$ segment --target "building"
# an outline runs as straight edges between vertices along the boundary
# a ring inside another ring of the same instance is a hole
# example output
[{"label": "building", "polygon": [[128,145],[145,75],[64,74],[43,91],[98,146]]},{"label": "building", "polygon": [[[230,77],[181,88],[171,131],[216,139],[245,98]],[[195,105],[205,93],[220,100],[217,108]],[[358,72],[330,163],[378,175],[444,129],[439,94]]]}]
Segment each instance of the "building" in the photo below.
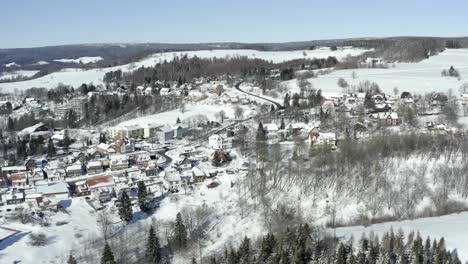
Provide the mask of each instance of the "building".
[{"label": "building", "polygon": [[18,133],[17,135],[22,138],[38,137],[41,136],[45,138],[52,136],[53,132],[46,126],[42,123],[39,123],[35,125],[30,127],[25,128],[19,132]]},{"label": "building", "polygon": [[193,169],[192,167],[192,176],[193,182],[197,183],[202,182],[207,178],[207,174],[202,170],[198,167],[194,167]]},{"label": "building", "polygon": [[89,161],[87,165],[87,173],[90,174],[98,174],[103,172],[104,170],[102,164],[103,163],[99,160],[95,161]]},{"label": "building", "polygon": [[213,135],[211,136],[210,136],[208,141],[209,145],[210,148],[216,150],[224,149],[228,149],[232,148],[232,139],[219,135]]},{"label": "building", "polygon": [[371,114],[370,118],[377,121],[382,125],[387,126],[397,126],[401,124],[401,120],[396,112],[389,111],[391,112],[383,112],[375,113]]},{"label": "building", "polygon": [[310,132],[309,135],[308,140],[307,140],[310,145],[311,143],[314,147],[323,146],[328,146],[332,148],[336,148],[336,134],[332,132],[325,133],[321,132]]},{"label": "building", "polygon": [[110,160],[109,165],[110,169],[113,171],[127,169],[128,167],[128,159],[126,155],[120,154],[116,154],[118,155],[113,155],[108,159]]},{"label": "building", "polygon": [[174,130],[169,126],[165,125],[165,126],[158,128],[157,133],[157,137],[159,141],[159,143],[165,143],[169,141],[173,140],[174,136]]},{"label": "building", "polygon": [[16,172],[18,173],[11,174],[10,178],[11,180],[11,184],[13,188],[25,188],[27,185],[27,173],[25,172]]},{"label": "building", "polygon": [[67,199],[70,197],[69,188],[68,184],[63,182],[57,182],[59,183],[55,183],[46,185],[36,186],[36,191],[41,194],[44,197],[58,199]]},{"label": "building", "polygon": [[110,192],[114,192],[113,188],[115,187],[115,183],[112,176],[102,176],[104,177],[100,177],[86,180],[86,184],[90,193],[103,192],[101,191]]},{"label": "building", "polygon": [[83,173],[83,169],[81,164],[73,164],[75,165],[68,166],[66,169],[66,173],[67,177],[77,177],[82,175]]}]

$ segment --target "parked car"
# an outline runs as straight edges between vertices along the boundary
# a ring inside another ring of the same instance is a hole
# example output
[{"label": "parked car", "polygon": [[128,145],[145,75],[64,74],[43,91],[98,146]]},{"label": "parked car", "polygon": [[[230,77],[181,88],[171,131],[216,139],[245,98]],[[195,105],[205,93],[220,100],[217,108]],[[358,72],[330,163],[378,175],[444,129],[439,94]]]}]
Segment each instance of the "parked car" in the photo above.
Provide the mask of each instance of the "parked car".
[{"label": "parked car", "polygon": [[219,186],[220,184],[218,182],[214,181],[212,182],[206,186],[211,189],[211,188],[215,188]]}]

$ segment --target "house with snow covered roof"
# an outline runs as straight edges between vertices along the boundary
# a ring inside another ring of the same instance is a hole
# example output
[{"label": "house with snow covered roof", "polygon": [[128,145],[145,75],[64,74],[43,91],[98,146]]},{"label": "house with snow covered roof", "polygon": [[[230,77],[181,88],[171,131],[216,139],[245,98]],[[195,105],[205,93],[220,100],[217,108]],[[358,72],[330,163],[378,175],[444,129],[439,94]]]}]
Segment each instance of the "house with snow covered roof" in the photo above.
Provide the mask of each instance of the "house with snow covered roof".
[{"label": "house with snow covered roof", "polygon": [[86,166],[87,172],[87,174],[91,175],[96,174],[102,173],[104,171],[103,167],[102,162],[101,160],[91,160],[93,161],[89,161]]},{"label": "house with snow covered roof", "polygon": [[224,149],[228,149],[232,148],[232,139],[221,135],[215,134],[216,135],[211,135],[208,140],[209,147],[212,149],[217,150]]},{"label": "house with snow covered roof", "polygon": [[42,136],[45,138],[52,136],[53,132],[46,126],[42,123],[38,123],[38,124],[22,129],[24,130],[19,131],[17,135],[20,137],[25,138]]},{"label": "house with snow covered roof", "polygon": [[336,148],[336,134],[333,132],[318,132],[314,131],[309,133],[309,136],[307,140],[308,143],[315,147],[324,146],[328,146],[332,148]]},{"label": "house with snow covered roof", "polygon": [[118,155],[114,155],[110,156],[109,161],[109,166],[112,171],[127,169],[128,167],[128,159],[127,155],[121,154],[116,154]]},{"label": "house with snow covered roof", "polygon": [[396,112],[390,111],[388,112],[384,112],[374,113],[370,115],[370,119],[372,119],[378,121],[381,125],[388,126],[397,126],[401,124],[401,120]]}]

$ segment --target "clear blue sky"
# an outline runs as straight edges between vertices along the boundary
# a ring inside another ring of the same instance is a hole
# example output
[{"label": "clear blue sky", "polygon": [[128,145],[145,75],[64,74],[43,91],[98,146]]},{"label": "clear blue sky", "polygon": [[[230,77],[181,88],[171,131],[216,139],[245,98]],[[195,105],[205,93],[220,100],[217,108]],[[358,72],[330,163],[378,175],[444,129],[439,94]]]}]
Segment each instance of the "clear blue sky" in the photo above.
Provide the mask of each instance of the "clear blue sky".
[{"label": "clear blue sky", "polygon": [[0,32],[0,48],[28,47],[67,44],[121,42],[159,42],[182,43],[207,42],[277,42],[354,37],[376,37],[409,35],[428,36],[468,36],[468,0],[441,1],[427,0],[348,0],[344,1],[332,0],[269,0],[165,0],[36,0],[4,0],[0,5],[0,17],[2,21]]}]

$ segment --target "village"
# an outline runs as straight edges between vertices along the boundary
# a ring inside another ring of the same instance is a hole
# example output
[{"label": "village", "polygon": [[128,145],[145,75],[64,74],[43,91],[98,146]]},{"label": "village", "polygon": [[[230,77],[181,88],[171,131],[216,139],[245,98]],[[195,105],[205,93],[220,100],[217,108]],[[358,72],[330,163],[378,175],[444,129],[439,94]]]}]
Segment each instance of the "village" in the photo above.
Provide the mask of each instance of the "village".
[{"label": "village", "polygon": [[[424,99],[415,100],[409,92],[391,95],[380,92],[323,93],[319,106],[312,108],[303,107],[293,111],[279,103],[271,104],[271,97],[262,97],[262,90],[251,83],[238,82],[230,86],[224,80],[216,81],[199,79],[190,84],[170,84],[170,88],[161,87],[164,83],[158,82],[151,86],[136,86],[135,94],[141,96],[153,96],[158,88],[158,96],[182,96],[186,105],[214,105],[220,107],[221,111],[214,113],[215,118],[213,128],[203,133],[195,133],[200,128],[194,123],[182,122],[177,115],[184,115],[184,108],[172,114],[173,122],[159,122],[150,118],[129,124],[123,123],[97,131],[85,131],[85,136],[70,135],[73,130],[49,127],[41,122],[16,132],[13,136],[27,142],[40,139],[48,153],[41,156],[28,156],[23,160],[9,159],[4,155],[0,178],[0,204],[5,208],[4,212],[14,212],[26,205],[36,210],[55,209],[60,206],[60,201],[84,196],[96,211],[116,200],[125,192],[134,198],[138,192],[138,183],[142,181],[154,197],[171,193],[185,192],[195,184],[203,184],[215,189],[218,183],[215,178],[248,169],[248,163],[232,165],[227,157],[234,153],[233,142],[238,142],[237,137],[242,129],[257,130],[252,117],[261,122],[266,140],[269,144],[305,142],[314,148],[323,147],[336,150],[339,140],[349,136],[351,130],[356,140],[384,128],[398,129],[409,124],[402,122],[401,109],[419,110],[421,118],[441,115],[441,105],[447,101],[446,95],[433,93],[426,103]],[[50,104],[28,97],[19,102],[2,102],[3,109],[12,115],[31,112],[40,115],[42,111],[51,110],[58,119],[72,111],[83,117],[83,102],[106,92],[92,91],[85,97],[72,97],[67,104]],[[452,135],[460,132],[455,128],[429,117],[421,127],[423,132]],[[327,118],[352,125],[343,130],[322,123],[328,123]],[[111,93],[121,97],[126,93],[125,87],[118,87]],[[468,99],[465,93],[455,102],[464,108]],[[370,63],[380,63],[381,59],[369,58]],[[303,94],[298,106],[309,99]],[[278,70],[272,70],[270,78],[275,78]],[[65,139],[74,143],[62,146]]]}]

